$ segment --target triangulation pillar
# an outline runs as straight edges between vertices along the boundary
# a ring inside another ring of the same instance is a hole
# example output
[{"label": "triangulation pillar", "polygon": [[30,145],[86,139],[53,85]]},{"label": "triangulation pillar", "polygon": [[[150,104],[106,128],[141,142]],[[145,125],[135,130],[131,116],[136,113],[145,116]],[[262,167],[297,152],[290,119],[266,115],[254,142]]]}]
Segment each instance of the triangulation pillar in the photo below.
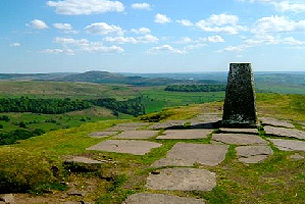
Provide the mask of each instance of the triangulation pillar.
[{"label": "triangulation pillar", "polygon": [[255,95],[253,74],[252,70],[251,63],[230,63],[230,70],[227,83],[226,94],[224,105],[224,110],[223,115],[222,126],[231,127],[255,127],[257,124],[256,108]]}]

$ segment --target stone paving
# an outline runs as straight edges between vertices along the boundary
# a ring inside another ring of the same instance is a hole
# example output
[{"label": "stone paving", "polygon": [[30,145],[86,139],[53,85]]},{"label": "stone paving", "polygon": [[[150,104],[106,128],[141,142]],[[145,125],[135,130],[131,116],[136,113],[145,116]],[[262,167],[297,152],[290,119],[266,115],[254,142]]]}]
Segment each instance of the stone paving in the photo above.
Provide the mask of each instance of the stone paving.
[{"label": "stone paving", "polygon": [[203,169],[187,168],[173,168],[171,169],[164,169],[157,172],[151,173],[147,179],[146,188],[154,190],[169,190],[190,191],[211,191],[216,185],[216,174],[207,170]]},{"label": "stone paving", "polygon": [[142,139],[146,140],[144,139],[149,139],[157,135],[158,133],[158,131],[146,130],[138,130],[136,131],[125,131],[114,137],[112,138],[115,139]]},{"label": "stone paving", "polygon": [[[205,114],[195,119],[174,121],[170,121],[156,124],[147,129],[166,129],[163,134],[158,136],[158,131],[152,130],[144,130],[148,123],[132,123],[120,124],[104,131],[90,134],[91,137],[112,137],[86,150],[91,150],[139,155],[144,155],[150,152],[154,148],[162,147],[161,140],[186,140],[190,139],[200,141],[202,139],[210,140],[208,135],[212,134],[211,144],[200,144],[193,141],[190,143],[178,142],[168,151],[166,156],[156,161],[152,165],[153,168],[161,168],[152,171],[149,175],[145,187],[150,190],[165,191],[211,191],[216,185],[216,173],[203,169],[206,166],[218,166],[225,158],[228,151],[229,145],[239,145],[235,148],[238,159],[241,163],[252,164],[262,162],[274,153],[269,145],[269,141],[282,151],[305,151],[305,142],[295,140],[273,139],[265,140],[258,135],[258,130],[254,128],[220,128],[220,133],[215,134],[212,129],[205,129],[209,125],[213,125],[219,118],[219,114]],[[199,199],[148,193],[138,193],[128,197],[122,204],[180,204],[184,203],[193,204],[205,204],[204,200]],[[305,132],[293,129],[293,125],[285,121],[281,121],[271,118],[263,118],[264,124],[270,124],[264,127],[266,133],[272,135],[301,139],[305,139]],[[289,158],[294,161],[303,160],[303,156],[299,154],[289,156]],[[96,162],[87,158],[75,157],[74,161]],[[160,143],[142,140],[151,139],[156,136]],[[190,129],[186,129],[183,125],[188,122],[192,122]]]},{"label": "stone paving", "polygon": [[268,146],[241,146],[236,148],[236,151],[240,161],[244,163],[257,163],[262,161],[269,157],[268,156],[273,154],[273,150]]},{"label": "stone paving", "polygon": [[265,126],[264,129],[266,134],[281,137],[287,137],[292,138],[301,139],[305,140],[305,131],[303,131],[295,129],[291,129],[276,127],[269,126]]},{"label": "stone paving", "polygon": [[294,125],[288,122],[283,120],[279,120],[274,118],[268,117],[263,117],[259,119],[262,121],[262,125],[269,125],[277,127],[293,128],[294,128]]},{"label": "stone paving", "polygon": [[237,145],[266,145],[268,144],[267,141],[258,136],[253,135],[249,134],[214,134],[212,137],[213,140],[219,142],[221,142],[226,144]]},{"label": "stone paving", "polygon": [[166,139],[164,140],[173,139],[202,139],[207,138],[208,135],[212,133],[213,130],[203,129],[190,129],[188,130],[166,130],[163,134],[165,135],[158,136],[157,139]]},{"label": "stone paving", "polygon": [[189,122],[191,121],[183,120],[172,120],[168,121],[160,123],[155,124],[149,127],[151,129],[158,129],[156,130],[162,129],[175,128],[179,128],[183,127],[185,123]]},{"label": "stone paving", "polygon": [[136,130],[144,128],[148,125],[147,123],[137,122],[133,122],[129,123],[121,123],[107,129],[105,130],[108,131],[123,131],[132,130]]},{"label": "stone paving", "polygon": [[220,131],[224,133],[237,133],[252,134],[258,134],[258,130],[255,128],[220,128]]},{"label": "stone paving", "polygon": [[128,197],[122,204],[204,204],[206,203],[202,200],[193,198],[187,198],[175,196],[171,196],[160,194],[152,194],[144,193],[140,193],[138,194],[134,194]]},{"label": "stone paving", "polygon": [[159,147],[163,145],[158,143],[153,142],[143,141],[123,140],[107,140],[91,147],[86,149],[87,150],[91,150],[102,151],[120,153],[127,153],[137,155],[144,155],[150,152],[152,150],[151,149]]},{"label": "stone paving", "polygon": [[269,139],[277,148],[283,151],[305,151],[305,142],[293,140],[276,139]]},{"label": "stone paving", "polygon": [[176,166],[192,166],[195,164],[206,165],[211,166],[215,166],[219,164],[224,160],[228,150],[228,146],[224,145],[201,144],[181,143],[177,143],[168,153],[166,157],[159,160],[153,163],[153,167]]}]

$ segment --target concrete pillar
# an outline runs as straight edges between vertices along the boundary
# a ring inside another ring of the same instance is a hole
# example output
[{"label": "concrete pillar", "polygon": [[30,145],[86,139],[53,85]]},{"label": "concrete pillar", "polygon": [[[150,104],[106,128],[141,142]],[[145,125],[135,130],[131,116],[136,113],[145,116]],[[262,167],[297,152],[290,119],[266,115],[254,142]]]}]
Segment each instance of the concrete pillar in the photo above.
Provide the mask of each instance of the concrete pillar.
[{"label": "concrete pillar", "polygon": [[224,110],[223,115],[222,126],[233,127],[253,127],[257,125],[256,107],[255,96],[254,83],[253,74],[252,70],[251,63],[230,63],[230,70],[227,83],[226,94],[224,105]]}]

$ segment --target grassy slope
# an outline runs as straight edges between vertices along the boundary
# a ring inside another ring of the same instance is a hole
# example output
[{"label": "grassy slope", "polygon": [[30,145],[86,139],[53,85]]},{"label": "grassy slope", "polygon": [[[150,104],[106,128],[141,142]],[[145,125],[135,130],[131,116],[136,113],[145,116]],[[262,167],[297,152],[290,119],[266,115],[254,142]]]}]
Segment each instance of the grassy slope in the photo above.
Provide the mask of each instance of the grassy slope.
[{"label": "grassy slope", "polygon": [[123,85],[106,85],[86,83],[55,82],[26,81],[0,81],[0,97],[17,97],[24,96],[40,98],[71,98],[78,99],[99,98],[103,98],[114,97],[119,100],[124,100],[135,97],[139,95],[138,91],[131,87]]},{"label": "grassy slope", "polygon": [[[281,152],[274,148],[275,154],[264,163],[251,165],[243,165],[236,160],[236,155],[232,145],[226,159],[220,166],[214,167],[204,167],[217,173],[217,186],[213,191],[204,193],[196,192],[167,192],[170,194],[177,194],[183,196],[188,196],[207,199],[207,203],[213,204],[230,203],[238,204],[243,203],[304,203],[305,197],[305,182],[304,161],[294,162],[288,159],[290,152]],[[20,157],[25,151],[32,156],[31,162],[41,159],[41,155],[48,157],[56,158],[68,154],[80,154],[84,153],[86,148],[104,139],[95,139],[88,137],[88,133],[106,128],[120,121],[101,121],[96,123],[91,123],[85,124],[80,127],[71,129],[54,131],[38,137],[23,141],[16,145],[0,147],[0,160],[2,161],[8,157],[14,162],[8,163],[0,162],[0,169],[5,170],[14,171],[18,174],[31,174],[35,171],[35,167],[26,166],[22,162],[24,158]],[[95,157],[99,158],[110,157],[120,165],[114,167],[109,170],[116,172],[120,175],[126,175],[124,179],[105,193],[100,193],[98,202],[105,204],[120,204],[125,197],[131,193],[146,191],[144,187],[146,177],[151,169],[149,167],[152,162],[165,156],[167,151],[178,141],[161,141],[163,146],[144,156],[137,156],[109,153],[96,153]],[[257,98],[260,115],[276,115],[274,117],[305,121],[305,96],[268,94],[258,94]],[[166,110],[174,114],[168,119],[186,119],[205,111],[209,112],[220,109],[223,103],[210,103],[212,104],[194,105],[181,108],[168,109]],[[202,140],[188,141],[198,143],[209,143],[211,138]],[[19,169],[20,166],[25,168]]]}]

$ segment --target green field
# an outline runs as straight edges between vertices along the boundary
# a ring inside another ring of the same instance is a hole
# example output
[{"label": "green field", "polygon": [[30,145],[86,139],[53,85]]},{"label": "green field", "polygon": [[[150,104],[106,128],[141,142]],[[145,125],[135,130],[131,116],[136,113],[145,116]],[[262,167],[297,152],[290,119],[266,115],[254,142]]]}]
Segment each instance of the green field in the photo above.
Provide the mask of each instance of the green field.
[{"label": "green field", "polygon": [[24,96],[31,98],[62,98],[83,99],[106,98],[115,98],[118,100],[125,100],[139,96],[139,91],[135,88],[131,86],[123,85],[105,85],[89,83],[58,82],[28,81],[0,81],[0,97],[4,97],[17,98]]},{"label": "green field", "polygon": [[176,92],[164,91],[164,87],[156,87],[152,89],[150,89],[142,90],[142,93],[146,111],[148,113],[159,111],[166,107],[170,107],[183,106],[191,104],[198,104],[217,101],[222,101],[224,98],[224,92],[220,92],[200,93],[196,93]]}]

